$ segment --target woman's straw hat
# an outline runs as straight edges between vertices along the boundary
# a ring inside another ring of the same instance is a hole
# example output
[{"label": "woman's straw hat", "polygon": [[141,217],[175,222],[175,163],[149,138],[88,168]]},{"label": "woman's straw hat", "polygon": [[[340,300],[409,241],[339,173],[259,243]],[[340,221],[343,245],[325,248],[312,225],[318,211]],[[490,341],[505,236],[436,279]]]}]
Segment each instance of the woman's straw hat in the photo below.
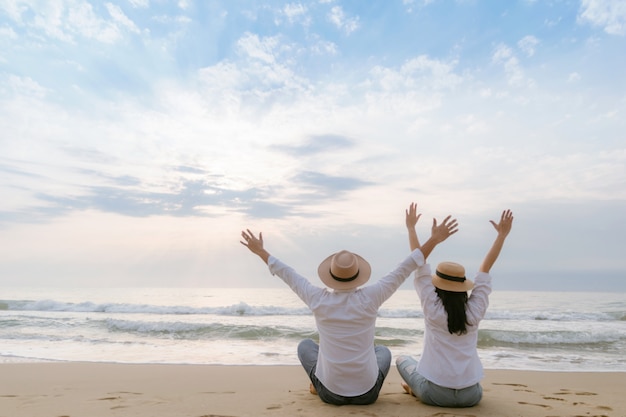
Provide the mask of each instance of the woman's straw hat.
[{"label": "woman's straw hat", "polygon": [[438,264],[435,275],[432,276],[432,282],[435,287],[445,291],[458,292],[466,292],[472,289],[474,285],[473,282],[465,277],[465,270],[463,266],[457,263],[451,262],[442,262]]}]

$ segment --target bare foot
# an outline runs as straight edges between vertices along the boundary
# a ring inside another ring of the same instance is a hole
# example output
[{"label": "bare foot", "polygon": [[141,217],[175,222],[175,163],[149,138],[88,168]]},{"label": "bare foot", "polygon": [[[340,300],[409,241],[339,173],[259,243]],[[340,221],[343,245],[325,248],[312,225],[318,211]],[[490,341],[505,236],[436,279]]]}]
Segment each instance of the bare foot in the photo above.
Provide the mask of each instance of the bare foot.
[{"label": "bare foot", "polygon": [[309,389],[310,393],[314,395],[317,395],[317,392],[315,388],[311,382]]},{"label": "bare foot", "polygon": [[404,382],[402,382],[401,385],[404,390],[407,394],[414,395],[410,387]]}]

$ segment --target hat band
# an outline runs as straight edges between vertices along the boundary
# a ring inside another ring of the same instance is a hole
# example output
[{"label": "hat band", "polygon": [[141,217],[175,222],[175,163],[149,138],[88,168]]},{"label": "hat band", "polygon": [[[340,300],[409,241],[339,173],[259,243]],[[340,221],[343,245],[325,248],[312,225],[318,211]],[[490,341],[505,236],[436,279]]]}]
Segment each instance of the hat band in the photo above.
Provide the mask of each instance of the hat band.
[{"label": "hat band", "polygon": [[443,279],[456,282],[463,282],[467,279],[464,277],[457,277],[444,274],[438,271],[436,271],[436,275]]},{"label": "hat band", "polygon": [[342,278],[337,276],[333,274],[331,270],[329,270],[329,272],[333,279],[334,279],[340,282],[349,282],[354,280],[358,277],[359,273],[358,269],[357,272],[354,276],[347,278]]}]

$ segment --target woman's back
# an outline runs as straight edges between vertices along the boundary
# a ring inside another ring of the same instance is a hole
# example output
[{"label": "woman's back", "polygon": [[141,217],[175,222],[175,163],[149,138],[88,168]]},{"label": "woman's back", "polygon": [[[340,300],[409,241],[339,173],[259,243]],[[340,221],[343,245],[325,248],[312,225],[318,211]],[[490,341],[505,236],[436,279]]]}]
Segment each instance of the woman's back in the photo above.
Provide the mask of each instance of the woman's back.
[{"label": "woman's back", "polygon": [[430,276],[415,277],[415,285],[424,311],[425,323],[424,346],[422,355],[418,368],[418,372],[436,384],[455,389],[467,387],[481,380],[483,375],[482,365],[478,356],[477,350],[478,326],[486,312],[489,302],[488,297],[491,291],[491,278],[489,274],[478,273],[475,280],[475,285],[466,305],[467,330],[464,334],[450,333],[448,326],[448,315],[441,299],[436,292]]}]

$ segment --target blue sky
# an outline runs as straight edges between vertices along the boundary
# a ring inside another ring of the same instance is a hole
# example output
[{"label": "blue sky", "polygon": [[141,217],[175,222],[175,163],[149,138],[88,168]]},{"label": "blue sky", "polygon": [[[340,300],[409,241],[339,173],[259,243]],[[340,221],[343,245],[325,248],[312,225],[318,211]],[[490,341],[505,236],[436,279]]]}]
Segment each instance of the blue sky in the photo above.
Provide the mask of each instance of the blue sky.
[{"label": "blue sky", "polygon": [[0,0],[0,285],[93,286],[280,286],[238,242],[242,228],[263,231],[268,250],[314,280],[317,264],[330,253],[345,248],[367,257],[378,277],[394,267],[408,252],[403,210],[414,200],[423,216],[417,228],[421,238],[427,239],[432,218],[452,214],[459,219],[460,231],[431,255],[430,263],[453,259],[464,264],[472,276],[496,234],[488,221],[509,207],[515,214],[514,228],[493,273],[497,289],[625,291],[626,285],[626,5],[622,0],[538,1],[419,0],[357,1],[168,1]]}]

